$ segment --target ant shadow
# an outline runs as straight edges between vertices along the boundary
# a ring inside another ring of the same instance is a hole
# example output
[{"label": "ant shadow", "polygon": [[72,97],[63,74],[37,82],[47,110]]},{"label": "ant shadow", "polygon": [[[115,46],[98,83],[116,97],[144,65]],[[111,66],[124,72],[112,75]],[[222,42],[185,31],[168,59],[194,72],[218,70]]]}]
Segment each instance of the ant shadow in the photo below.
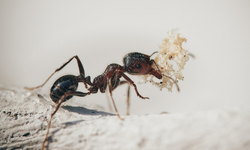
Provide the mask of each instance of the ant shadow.
[{"label": "ant shadow", "polygon": [[[115,116],[115,114],[102,111],[98,111],[93,109],[89,109],[82,106],[77,106],[63,105],[65,106],[61,106],[60,109],[62,108],[69,111],[70,112],[79,113],[77,114],[84,115],[90,115],[94,116],[92,115],[105,116]],[[42,95],[41,94],[37,94],[37,98],[38,97],[40,98],[44,100],[42,101],[47,103],[49,100]]]},{"label": "ant shadow", "polygon": [[93,109],[89,109],[79,106],[71,106],[68,105],[60,107],[62,108],[69,111],[70,112],[79,113],[77,114],[84,115],[91,115],[106,116],[115,116],[115,114],[102,111],[98,111]]}]

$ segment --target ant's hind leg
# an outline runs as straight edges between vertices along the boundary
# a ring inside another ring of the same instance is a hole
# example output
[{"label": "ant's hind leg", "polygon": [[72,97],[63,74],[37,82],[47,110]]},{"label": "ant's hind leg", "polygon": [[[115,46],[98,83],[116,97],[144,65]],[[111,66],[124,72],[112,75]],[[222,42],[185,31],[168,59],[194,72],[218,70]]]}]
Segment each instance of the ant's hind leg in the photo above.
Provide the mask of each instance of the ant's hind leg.
[{"label": "ant's hind leg", "polygon": [[108,79],[108,88],[109,92],[113,105],[116,112],[117,117],[121,120],[125,120],[121,118],[116,107],[112,94],[112,90],[111,79]]},{"label": "ant's hind leg", "polygon": [[[84,69],[80,60],[77,55],[75,56],[74,56],[71,58],[65,63],[60,67],[55,70],[47,79],[43,84],[36,87],[31,88],[27,87],[23,87],[28,90],[33,90],[44,86],[48,81],[54,74],[62,69],[70,62],[71,62],[71,60],[75,58],[77,61],[80,74],[81,75],[84,77],[85,77],[85,74]],[[86,84],[85,85],[86,87]]]},{"label": "ant's hind leg", "polygon": [[56,108],[52,114],[51,115],[50,119],[48,123],[46,135],[42,145],[42,150],[45,148],[45,145],[47,141],[50,127],[51,126],[51,122],[53,117],[56,113],[60,107],[61,105],[67,97],[71,95],[74,96],[78,96],[83,97],[90,94],[90,93],[77,92],[77,91],[75,92],[69,92],[65,93],[63,97],[61,98],[59,102],[56,106]]}]

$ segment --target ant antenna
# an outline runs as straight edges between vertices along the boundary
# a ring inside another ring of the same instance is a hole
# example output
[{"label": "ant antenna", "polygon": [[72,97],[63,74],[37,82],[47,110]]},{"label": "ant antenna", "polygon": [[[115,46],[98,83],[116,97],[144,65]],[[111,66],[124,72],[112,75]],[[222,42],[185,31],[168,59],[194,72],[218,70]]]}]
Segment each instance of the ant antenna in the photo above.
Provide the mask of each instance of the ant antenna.
[{"label": "ant antenna", "polygon": [[194,59],[195,59],[195,55],[191,53],[188,53],[189,57],[190,56]]},{"label": "ant antenna", "polygon": [[177,88],[178,92],[180,92],[179,86],[178,85],[176,81],[177,80],[175,80],[171,77],[164,74],[161,74],[166,77],[167,77],[172,80],[175,84]]},{"label": "ant antenna", "polygon": [[[151,60],[157,69],[157,71],[160,71],[158,67],[158,66],[154,60]],[[154,53],[153,52],[153,54],[154,54]]]},{"label": "ant antenna", "polygon": [[150,56],[150,57],[156,53],[158,53],[158,51],[153,52]]}]

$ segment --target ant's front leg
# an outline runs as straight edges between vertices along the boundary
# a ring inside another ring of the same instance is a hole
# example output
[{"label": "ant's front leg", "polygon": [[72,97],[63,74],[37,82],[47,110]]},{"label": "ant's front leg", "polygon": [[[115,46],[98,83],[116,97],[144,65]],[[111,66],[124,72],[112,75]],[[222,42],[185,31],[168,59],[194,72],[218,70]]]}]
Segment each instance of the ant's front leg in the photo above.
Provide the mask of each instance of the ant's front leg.
[{"label": "ant's front leg", "polygon": [[150,99],[148,97],[144,97],[140,95],[137,89],[137,87],[131,79],[126,75],[122,72],[119,72],[121,76],[129,82],[129,84],[133,86],[137,95],[138,96],[143,99]]},{"label": "ant's front leg", "polygon": [[[23,87],[28,90],[33,90],[44,86],[48,81],[54,74],[62,69],[70,62],[71,62],[71,60],[75,58],[77,61],[78,66],[79,70],[81,76],[85,77],[85,74],[83,66],[80,60],[77,55],[74,56],[71,58],[65,63],[60,67],[55,70],[47,79],[43,84],[36,87],[31,88],[27,87]],[[84,82],[86,88],[87,88],[87,84]]]},{"label": "ant's front leg", "polygon": [[45,138],[42,145],[42,150],[43,150],[47,141],[50,127],[51,126],[51,122],[53,117],[56,113],[60,107],[61,105],[68,96],[76,96],[83,97],[87,95],[92,94],[90,92],[86,93],[74,91],[70,92],[66,92],[62,98],[61,98],[59,102],[56,106],[56,108],[52,114],[51,115],[49,122],[48,121],[47,132]]}]

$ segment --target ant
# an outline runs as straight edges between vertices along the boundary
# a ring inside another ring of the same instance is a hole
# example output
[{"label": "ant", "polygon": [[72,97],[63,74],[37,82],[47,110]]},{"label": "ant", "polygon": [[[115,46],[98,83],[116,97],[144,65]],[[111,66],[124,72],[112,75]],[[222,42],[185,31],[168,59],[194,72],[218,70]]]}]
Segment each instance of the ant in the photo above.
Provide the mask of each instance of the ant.
[{"label": "ant", "polygon": [[[162,75],[168,77],[173,80],[177,87],[178,92],[179,88],[177,82],[172,78],[161,73],[157,65],[154,60],[149,58],[157,52],[155,52],[149,56],[149,55],[144,54],[136,52],[132,52],[124,56],[123,60],[124,66],[117,64],[113,63],[108,65],[105,70],[102,74],[94,78],[92,83],[90,76],[85,77],[85,74],[83,66],[78,56],[74,56],[65,63],[60,67],[54,71],[42,85],[33,88],[29,88],[25,87],[25,89],[32,90],[39,88],[45,85],[46,83],[54,74],[62,69],[75,58],[77,62],[80,74],[79,76],[71,75],[65,75],[56,80],[50,90],[50,96],[52,100],[56,105],[56,108],[52,114],[50,119],[48,123],[48,127],[46,135],[42,147],[43,150],[48,137],[49,131],[51,124],[52,119],[58,110],[62,103],[68,100],[74,96],[84,97],[91,94],[98,93],[98,88],[102,94],[108,89],[109,94],[111,98],[117,117],[121,120],[124,120],[120,116],[118,112],[112,95],[112,91],[116,89],[120,85],[127,83],[133,86],[136,93],[140,98],[144,99],[148,99],[148,97],[144,97],[138,92],[137,87],[134,83],[125,73],[133,75],[144,75],[149,74],[154,76],[159,79],[162,79]],[[87,93],[76,91],[78,86],[79,81],[83,83],[88,91]],[[129,85],[127,95],[127,115],[129,108],[129,95],[130,87]],[[121,76],[126,80],[120,81]]]}]

